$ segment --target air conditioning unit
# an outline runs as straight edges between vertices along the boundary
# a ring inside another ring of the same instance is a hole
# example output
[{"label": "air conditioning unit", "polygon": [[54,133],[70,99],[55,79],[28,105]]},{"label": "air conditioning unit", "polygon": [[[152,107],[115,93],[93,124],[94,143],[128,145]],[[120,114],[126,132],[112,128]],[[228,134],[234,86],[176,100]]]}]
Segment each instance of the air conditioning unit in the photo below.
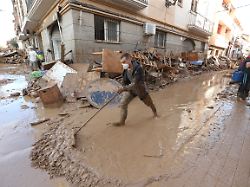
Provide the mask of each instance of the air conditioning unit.
[{"label": "air conditioning unit", "polygon": [[155,35],[156,33],[156,25],[151,23],[145,23],[143,27],[144,29],[144,34],[147,35]]}]

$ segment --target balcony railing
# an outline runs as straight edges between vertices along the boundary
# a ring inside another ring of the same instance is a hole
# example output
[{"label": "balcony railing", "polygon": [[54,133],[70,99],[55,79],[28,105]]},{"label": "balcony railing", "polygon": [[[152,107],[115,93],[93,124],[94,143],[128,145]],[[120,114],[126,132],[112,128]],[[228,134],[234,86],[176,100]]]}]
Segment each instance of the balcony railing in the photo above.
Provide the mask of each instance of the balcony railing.
[{"label": "balcony railing", "polygon": [[213,31],[213,24],[214,26],[213,22],[212,22],[205,17],[199,14],[200,13],[195,13],[191,12],[190,15],[190,21],[188,25],[188,28],[193,31],[198,33],[199,34],[207,36],[211,36]]},{"label": "balcony railing", "polygon": [[123,6],[124,6],[137,9],[143,9],[147,7],[148,5],[148,0],[118,0],[120,1],[116,0],[104,0],[104,1],[118,5]]}]

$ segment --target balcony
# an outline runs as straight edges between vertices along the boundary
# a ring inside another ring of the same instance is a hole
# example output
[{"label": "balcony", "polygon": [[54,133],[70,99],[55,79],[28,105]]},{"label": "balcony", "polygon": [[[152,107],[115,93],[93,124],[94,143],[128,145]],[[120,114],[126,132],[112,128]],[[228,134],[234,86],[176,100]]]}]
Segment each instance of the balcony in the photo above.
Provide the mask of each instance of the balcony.
[{"label": "balcony", "polygon": [[27,0],[27,11],[28,11],[27,15],[23,21],[21,30],[23,33],[27,33],[27,31],[28,31],[32,32],[37,26],[38,24],[46,14],[48,11],[58,0],[57,1],[47,0]]},{"label": "balcony", "polygon": [[213,35],[210,39],[210,45],[217,46],[215,47],[223,48],[223,49],[227,48],[230,41],[230,40],[227,39],[225,35],[217,34],[213,34]]},{"label": "balcony", "polygon": [[27,7],[28,7],[28,18],[32,21],[40,21],[41,19],[50,9],[57,1],[47,0],[29,0],[29,3]]},{"label": "balcony", "polygon": [[201,35],[207,37],[211,36],[213,31],[213,23],[207,19],[207,18],[203,16],[198,13],[191,12],[190,15],[190,20],[188,25],[188,29],[193,32],[199,35]]},{"label": "balcony", "polygon": [[103,0],[103,2],[111,3],[115,5],[124,7],[132,9],[136,9],[138,10],[143,9],[147,7],[148,7],[148,0]]}]

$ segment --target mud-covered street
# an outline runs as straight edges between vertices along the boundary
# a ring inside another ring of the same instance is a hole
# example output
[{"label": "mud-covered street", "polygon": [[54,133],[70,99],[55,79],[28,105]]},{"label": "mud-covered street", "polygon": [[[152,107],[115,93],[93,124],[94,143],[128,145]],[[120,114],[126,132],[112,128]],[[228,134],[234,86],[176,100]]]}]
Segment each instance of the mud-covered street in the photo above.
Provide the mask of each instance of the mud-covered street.
[{"label": "mud-covered street", "polygon": [[34,128],[30,126],[30,122],[42,117],[44,115],[49,115],[43,109],[39,109],[39,106],[33,101],[27,98],[21,96],[17,97],[9,97],[11,93],[20,92],[27,86],[27,82],[25,76],[28,76],[26,67],[17,65],[6,65],[0,64],[0,92],[1,96],[0,105],[1,126],[0,135],[0,166],[1,164],[0,174],[1,186],[7,187],[18,186],[67,186],[61,179],[51,180],[46,173],[31,167],[30,161],[29,157],[32,145],[37,138],[37,135],[41,132],[44,127],[39,128]]},{"label": "mud-covered street", "polygon": [[[21,187],[32,186],[86,186],[95,184],[99,186],[194,186],[250,186],[249,172],[250,168],[249,148],[250,128],[250,108],[245,103],[237,102],[236,97],[237,86],[228,86],[227,71],[208,73],[179,81],[159,91],[150,93],[159,112],[160,117],[156,119],[152,116],[151,111],[144,107],[143,103],[136,99],[130,104],[128,119],[124,127],[115,127],[109,124],[119,119],[119,108],[114,106],[107,108],[98,114],[80,133],[77,137],[76,147],[63,151],[63,158],[54,156],[56,160],[56,166],[45,162],[53,162],[49,160],[42,160],[42,155],[36,155],[39,159],[39,165],[33,157],[31,162],[30,156],[33,144],[47,133],[51,133],[51,142],[55,133],[59,133],[60,128],[72,129],[81,126],[97,109],[79,107],[79,103],[66,103],[60,108],[46,109],[39,101],[21,96],[10,97],[10,93],[19,92],[27,86],[27,78],[26,69],[22,66],[0,65],[0,91],[1,95],[0,106],[1,125],[0,136],[0,174],[1,186],[17,186]],[[31,127],[30,122],[47,117],[50,121]],[[46,150],[35,150],[42,146],[41,141],[35,145],[34,151],[46,154]],[[44,170],[32,167],[32,162],[41,168],[44,163]],[[66,176],[58,178],[57,174]],[[57,115],[63,112],[67,115]],[[59,130],[52,129],[59,126]],[[63,149],[62,145],[57,149]],[[53,148],[52,144],[47,145]]]}]

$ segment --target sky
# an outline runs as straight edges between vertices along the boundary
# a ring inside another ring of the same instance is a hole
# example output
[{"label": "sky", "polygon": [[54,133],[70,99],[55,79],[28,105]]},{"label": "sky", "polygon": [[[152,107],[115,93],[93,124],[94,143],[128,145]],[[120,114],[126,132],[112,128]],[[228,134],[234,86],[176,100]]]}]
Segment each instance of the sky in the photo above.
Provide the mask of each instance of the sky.
[{"label": "sky", "polygon": [[[1,26],[0,33],[0,46],[5,46],[7,41],[14,37],[15,37],[14,27],[14,23],[13,22],[14,18],[12,14],[13,8],[12,10],[12,5],[11,0],[0,0],[0,22]],[[237,9],[237,16],[240,21],[245,33],[250,34],[250,19],[249,21],[250,7],[250,0],[232,0],[235,7],[243,6],[245,5],[249,5],[249,6],[245,6],[247,7]],[[217,0],[212,0],[211,3],[214,3],[212,2]]]},{"label": "sky", "polygon": [[0,46],[6,46],[6,42],[14,37],[15,37],[14,26],[14,22],[13,24],[14,17],[12,14],[12,4],[11,0],[0,0],[0,28],[1,26],[0,33]]},{"label": "sky", "polygon": [[[250,0],[234,0],[233,3],[235,7],[245,6],[246,7],[238,8],[237,7],[236,15],[237,17],[240,21],[245,33],[248,34],[250,34],[250,22],[249,18],[250,10]],[[249,6],[246,6],[247,5]]]}]

